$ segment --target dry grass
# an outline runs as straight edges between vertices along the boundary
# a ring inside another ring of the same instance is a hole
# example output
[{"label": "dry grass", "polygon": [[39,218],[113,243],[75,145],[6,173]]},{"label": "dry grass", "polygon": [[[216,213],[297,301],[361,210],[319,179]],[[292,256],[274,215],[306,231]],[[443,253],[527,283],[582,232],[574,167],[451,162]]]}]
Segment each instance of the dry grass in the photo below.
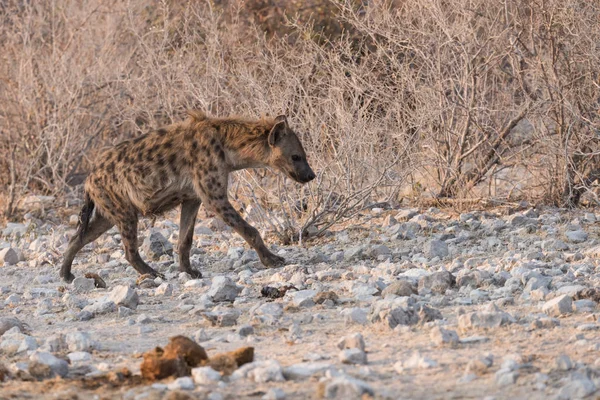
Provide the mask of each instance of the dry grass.
[{"label": "dry grass", "polygon": [[[197,107],[216,115],[241,114],[252,116],[285,112],[300,134],[319,179],[308,187],[296,187],[279,176],[262,172],[236,174],[230,192],[251,217],[279,233],[284,240],[319,231],[376,202],[399,203],[403,198],[436,197],[529,199],[555,204],[576,205],[582,195],[597,203],[594,182],[599,176],[600,81],[597,68],[600,63],[600,8],[595,2],[577,0],[533,2],[516,0],[492,3],[485,0],[375,1],[361,8],[359,1],[333,2],[322,0],[289,3],[286,9],[277,0],[216,2],[61,0],[50,2],[25,2],[10,0],[0,4],[0,181],[7,212],[11,185],[17,198],[29,192],[62,196],[76,189],[97,152],[104,147],[181,118],[186,108]],[[18,161],[11,167],[11,153]]]}]

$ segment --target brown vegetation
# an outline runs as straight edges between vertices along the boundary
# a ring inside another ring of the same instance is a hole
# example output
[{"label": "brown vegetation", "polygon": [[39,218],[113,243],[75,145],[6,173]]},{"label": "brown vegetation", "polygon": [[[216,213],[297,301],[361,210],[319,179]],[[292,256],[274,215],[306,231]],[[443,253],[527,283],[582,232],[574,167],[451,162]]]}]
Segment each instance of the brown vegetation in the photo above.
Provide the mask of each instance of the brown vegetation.
[{"label": "brown vegetation", "polygon": [[[63,195],[83,180],[93,155],[106,146],[181,119],[186,109],[200,108],[219,116],[238,114],[254,117],[265,111],[272,115],[286,113],[299,133],[318,177],[310,187],[283,187],[283,178],[262,172],[238,174],[231,189],[237,205],[263,227],[276,231],[283,240],[318,232],[376,202],[428,197],[524,199],[571,206],[582,199],[598,203],[595,183],[599,177],[600,52],[599,4],[583,0],[516,1],[494,2],[483,0],[356,1],[336,2],[320,0],[282,4],[276,0],[198,2],[89,1],[25,2],[10,0],[0,5],[0,181],[5,211],[12,212],[15,198],[29,192]],[[273,204],[277,206],[276,219],[268,213]]]}]

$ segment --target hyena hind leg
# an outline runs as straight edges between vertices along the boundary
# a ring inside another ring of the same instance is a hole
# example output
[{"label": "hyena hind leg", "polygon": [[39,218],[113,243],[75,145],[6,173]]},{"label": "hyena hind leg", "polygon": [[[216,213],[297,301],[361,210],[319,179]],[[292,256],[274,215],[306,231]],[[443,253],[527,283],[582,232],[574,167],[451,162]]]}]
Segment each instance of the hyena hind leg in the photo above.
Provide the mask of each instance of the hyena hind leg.
[{"label": "hyena hind leg", "polygon": [[181,206],[180,224],[180,228],[178,248],[180,267],[180,271],[188,273],[194,280],[202,277],[201,272],[191,268],[190,257],[190,252],[192,244],[195,223],[197,215],[201,202],[198,200],[189,200],[183,202]]},{"label": "hyena hind leg", "polygon": [[94,216],[91,220],[86,231],[81,238],[78,231],[71,239],[68,248],[65,254],[65,258],[61,267],[60,276],[63,280],[70,283],[75,277],[71,272],[72,264],[77,253],[86,245],[94,241],[104,233],[110,229],[114,224],[110,221],[96,212]]},{"label": "hyena hind leg", "polygon": [[141,275],[148,274],[156,277],[160,277],[164,279],[164,275],[161,274],[144,262],[139,253],[137,242],[138,242],[137,227],[138,221],[137,216],[135,218],[131,218],[124,222],[119,223],[119,227],[125,252],[125,257],[134,269]]}]

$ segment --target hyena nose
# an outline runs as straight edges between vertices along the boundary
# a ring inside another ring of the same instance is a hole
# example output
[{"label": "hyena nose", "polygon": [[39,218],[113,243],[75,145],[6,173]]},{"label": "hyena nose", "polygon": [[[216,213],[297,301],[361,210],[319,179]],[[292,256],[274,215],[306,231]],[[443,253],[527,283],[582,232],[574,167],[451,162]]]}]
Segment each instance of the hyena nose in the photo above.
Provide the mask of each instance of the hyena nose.
[{"label": "hyena nose", "polygon": [[313,180],[316,176],[314,172],[312,171],[310,171],[307,175],[307,179],[306,181],[308,182]]}]

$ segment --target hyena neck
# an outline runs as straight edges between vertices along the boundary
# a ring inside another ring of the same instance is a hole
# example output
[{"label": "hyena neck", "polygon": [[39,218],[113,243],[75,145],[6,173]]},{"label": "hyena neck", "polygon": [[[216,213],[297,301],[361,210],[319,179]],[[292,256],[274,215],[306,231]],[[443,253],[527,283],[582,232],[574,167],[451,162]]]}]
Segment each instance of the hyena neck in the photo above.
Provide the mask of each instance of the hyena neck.
[{"label": "hyena neck", "polygon": [[270,129],[268,125],[268,121],[245,122],[231,126],[226,126],[221,131],[223,134],[221,138],[225,149],[227,163],[232,171],[250,168],[259,168],[268,166],[271,154],[271,150],[268,144],[268,133]]}]

